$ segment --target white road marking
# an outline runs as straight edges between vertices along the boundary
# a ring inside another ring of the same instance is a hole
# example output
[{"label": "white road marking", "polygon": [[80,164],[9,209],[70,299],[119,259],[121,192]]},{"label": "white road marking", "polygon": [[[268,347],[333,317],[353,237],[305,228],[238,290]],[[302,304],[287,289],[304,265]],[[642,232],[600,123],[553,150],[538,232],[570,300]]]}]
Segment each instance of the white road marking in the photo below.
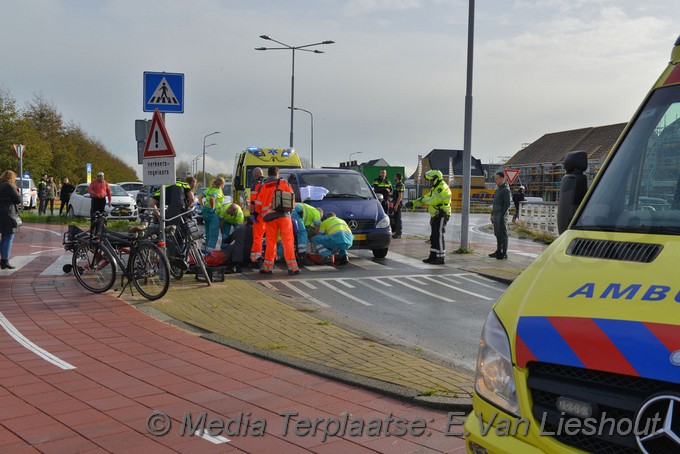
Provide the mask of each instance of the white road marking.
[{"label": "white road marking", "polygon": [[528,257],[533,258],[537,258],[539,255],[540,254],[525,252],[513,250],[509,250],[508,252],[514,254]]},{"label": "white road marking", "polygon": [[14,269],[8,269],[0,270],[0,276],[7,275],[11,275],[17,272],[37,257],[35,256],[19,256],[10,258],[10,264],[16,268]]},{"label": "white road marking", "polygon": [[400,302],[409,305],[415,304],[412,302],[404,299],[389,292],[372,286],[367,282],[362,281],[364,280],[359,280],[358,282],[369,288],[374,291],[379,293],[389,298]]},{"label": "white road marking", "polygon": [[384,286],[388,287],[392,287],[392,284],[385,282],[379,278],[377,277],[372,277],[368,278],[365,278],[373,281]]},{"label": "white road marking", "polygon": [[441,269],[442,265],[434,265],[425,263],[421,260],[412,258],[392,251],[391,250],[387,256],[391,259],[395,259],[401,263],[406,264],[418,269],[426,269],[430,270],[436,268]]},{"label": "white road marking", "polygon": [[[461,275],[458,275],[459,278],[483,287],[495,290],[500,292],[504,292],[505,290],[493,285],[483,283],[482,280],[492,283],[495,281],[484,278],[480,276],[473,278]],[[448,277],[444,277],[445,279],[450,280]]]},{"label": "white road marking", "polygon": [[351,265],[367,270],[390,270],[394,268],[392,268],[383,264],[379,262],[376,262],[350,254],[349,256]]},{"label": "white road marking", "polygon": [[40,276],[61,276],[65,274],[63,271],[63,266],[67,264],[72,264],[72,257],[74,256],[70,255],[64,255],[57,257],[53,263],[40,273]]},{"label": "white road marking", "polygon": [[406,283],[401,281],[396,277],[388,277],[388,279],[399,284],[407,287],[411,289],[427,295],[432,297],[438,299],[442,300],[446,302],[455,302],[455,300],[440,296],[430,292],[423,290],[420,288]]},{"label": "white road marking", "polygon": [[336,279],[333,281],[338,282],[348,288],[354,288],[356,287],[346,282],[345,283],[345,279]]},{"label": "white road marking", "polygon": [[230,442],[230,439],[227,438],[222,436],[213,436],[199,429],[194,432],[194,435],[206,440],[214,444],[221,444]]},{"label": "white road marking", "polygon": [[474,296],[483,299],[487,300],[491,300],[493,299],[488,297],[469,291],[465,290],[455,286],[439,281],[436,279],[432,277],[425,277],[425,279],[429,280],[438,284],[454,290]]},{"label": "white road marking", "polygon": [[41,228],[33,227],[29,227],[25,226],[21,225],[23,226],[19,229],[26,229],[33,230],[42,231],[54,234],[61,237],[63,236],[63,232],[57,232],[52,230]]},{"label": "white road marking", "polygon": [[312,290],[316,290],[318,288],[306,280],[300,280],[299,282],[308,288]]},{"label": "white road marking", "polygon": [[353,300],[363,305],[368,306],[372,306],[372,304],[362,300],[362,299],[356,297],[338,288],[333,286],[324,280],[321,280],[320,283],[349,299]]},{"label": "white road marking", "polygon": [[11,337],[15,339],[18,343],[41,358],[62,369],[67,370],[77,369],[76,367],[62,360],[36,345],[19,332],[9,320],[0,312],[0,324]]},{"label": "white road marking", "polygon": [[299,294],[299,295],[320,306],[327,308],[331,306],[315,298],[303,291],[297,288],[290,283],[286,281],[278,281],[278,282]]}]

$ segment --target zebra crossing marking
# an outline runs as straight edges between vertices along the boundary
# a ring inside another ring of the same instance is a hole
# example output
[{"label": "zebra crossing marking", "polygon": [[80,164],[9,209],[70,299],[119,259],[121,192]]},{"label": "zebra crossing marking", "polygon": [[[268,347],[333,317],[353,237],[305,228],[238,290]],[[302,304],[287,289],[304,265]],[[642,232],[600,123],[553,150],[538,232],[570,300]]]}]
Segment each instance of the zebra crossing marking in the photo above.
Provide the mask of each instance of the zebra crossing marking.
[{"label": "zebra crossing marking", "polygon": [[12,269],[8,269],[0,270],[0,276],[6,276],[11,275],[17,272],[29,264],[33,260],[38,256],[32,256],[17,256],[10,259],[11,263],[10,264],[16,268]]}]

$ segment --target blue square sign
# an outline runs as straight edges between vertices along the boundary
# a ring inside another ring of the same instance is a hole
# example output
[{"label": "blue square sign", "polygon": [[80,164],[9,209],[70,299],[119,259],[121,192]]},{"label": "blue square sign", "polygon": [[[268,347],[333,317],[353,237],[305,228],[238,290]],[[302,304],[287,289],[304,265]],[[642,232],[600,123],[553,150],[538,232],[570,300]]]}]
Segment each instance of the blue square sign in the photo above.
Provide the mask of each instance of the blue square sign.
[{"label": "blue square sign", "polygon": [[180,73],[152,72],[144,72],[143,85],[143,110],[146,112],[152,112],[156,109],[163,113],[184,113],[184,74]]}]

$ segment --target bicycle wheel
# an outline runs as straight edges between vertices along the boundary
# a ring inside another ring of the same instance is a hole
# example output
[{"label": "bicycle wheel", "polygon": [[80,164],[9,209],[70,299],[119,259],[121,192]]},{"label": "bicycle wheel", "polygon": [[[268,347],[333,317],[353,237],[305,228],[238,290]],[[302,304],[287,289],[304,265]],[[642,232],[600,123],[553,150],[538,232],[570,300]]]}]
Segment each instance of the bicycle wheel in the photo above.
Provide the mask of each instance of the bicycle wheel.
[{"label": "bicycle wheel", "polygon": [[150,300],[155,300],[160,298],[165,295],[169,287],[170,279],[170,273],[167,258],[161,249],[156,245],[152,243],[140,244],[130,257],[131,262],[128,269],[131,270],[131,280],[141,295]]},{"label": "bicycle wheel", "polygon": [[203,256],[195,242],[192,241],[189,245],[189,254],[193,257],[196,268],[196,273],[202,273],[207,284],[211,287],[212,283],[207,271],[205,261]]},{"label": "bicycle wheel", "polygon": [[109,250],[96,243],[88,244],[83,244],[77,245],[72,258],[72,268],[76,278],[81,285],[91,292],[100,293],[107,291],[113,286],[116,276],[115,262]]}]

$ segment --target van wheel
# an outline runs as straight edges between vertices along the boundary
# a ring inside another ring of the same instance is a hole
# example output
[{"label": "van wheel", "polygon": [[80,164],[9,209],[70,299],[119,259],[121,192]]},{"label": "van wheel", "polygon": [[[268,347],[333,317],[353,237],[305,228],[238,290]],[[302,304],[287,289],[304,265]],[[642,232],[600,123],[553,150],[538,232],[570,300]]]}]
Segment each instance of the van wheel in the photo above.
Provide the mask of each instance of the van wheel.
[{"label": "van wheel", "polygon": [[376,249],[372,250],[373,254],[375,258],[385,258],[388,252],[388,248],[383,248],[381,249]]}]

